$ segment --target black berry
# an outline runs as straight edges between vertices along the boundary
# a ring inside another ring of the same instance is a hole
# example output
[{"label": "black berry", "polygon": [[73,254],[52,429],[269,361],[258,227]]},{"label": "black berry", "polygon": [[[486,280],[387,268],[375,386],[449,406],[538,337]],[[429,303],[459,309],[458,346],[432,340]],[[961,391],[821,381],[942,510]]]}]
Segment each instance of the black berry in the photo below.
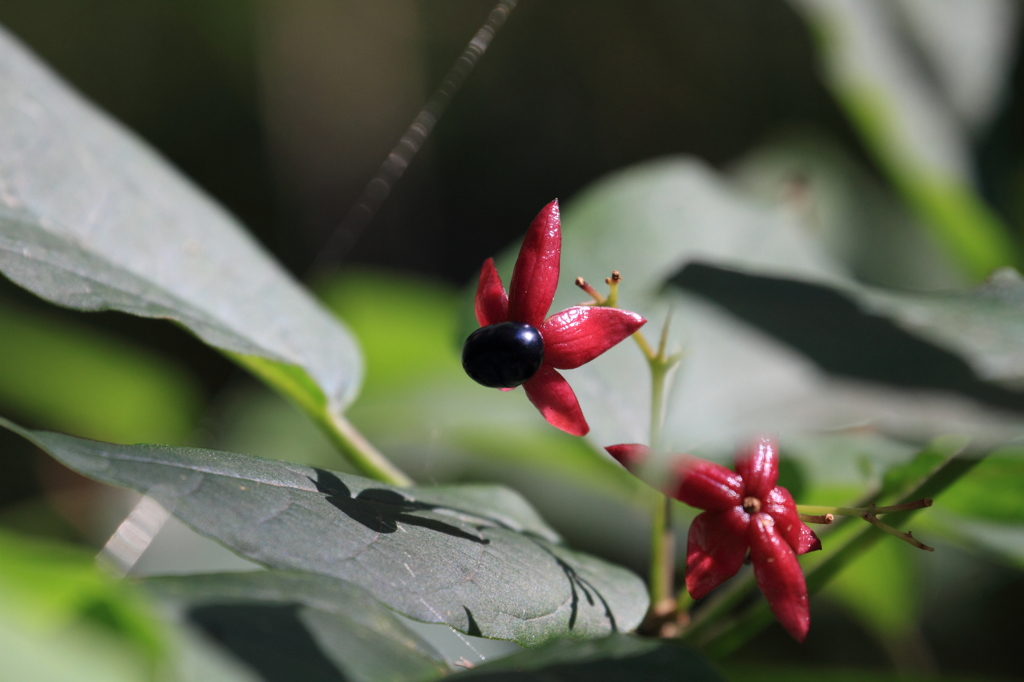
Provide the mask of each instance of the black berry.
[{"label": "black berry", "polygon": [[535,374],[542,364],[544,352],[543,338],[536,328],[528,324],[516,322],[504,322],[483,327],[472,333],[465,342],[462,357],[463,367],[469,376],[482,385],[497,388],[511,388],[521,385]]}]

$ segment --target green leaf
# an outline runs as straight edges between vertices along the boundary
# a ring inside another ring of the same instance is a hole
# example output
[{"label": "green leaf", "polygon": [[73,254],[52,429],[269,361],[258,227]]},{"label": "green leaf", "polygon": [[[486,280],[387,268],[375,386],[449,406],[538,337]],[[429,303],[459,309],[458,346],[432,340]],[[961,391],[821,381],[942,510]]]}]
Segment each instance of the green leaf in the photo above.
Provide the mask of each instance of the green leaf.
[{"label": "green leaf", "polygon": [[315,679],[372,682],[387,680],[424,680],[442,676],[450,671],[441,654],[407,628],[390,610],[354,584],[324,576],[298,572],[255,572],[146,579],[143,585],[150,594],[171,606],[178,618],[209,634],[213,640],[268,679]]},{"label": "green leaf", "polygon": [[970,473],[959,480],[943,493],[936,503],[942,508],[966,518],[1006,523],[1024,523],[1024,496],[1020,495],[1024,487],[1024,453],[1017,448],[997,451],[980,462]]},{"label": "green leaf", "polygon": [[824,589],[821,593],[836,600],[879,636],[880,641],[898,643],[918,622],[921,601],[920,580],[917,573],[919,550],[905,543],[884,541],[878,543],[848,563]]},{"label": "green leaf", "polygon": [[860,281],[874,285],[914,291],[945,291],[963,289],[967,282],[955,259],[943,250],[934,237],[908,207],[835,140],[820,134],[789,135],[752,151],[731,168],[729,174],[742,188],[763,201],[790,209],[801,221],[809,234],[838,262],[847,268]]},{"label": "green leaf", "polygon": [[12,615],[29,630],[39,632],[55,632],[83,619],[103,625],[110,631],[124,636],[154,661],[163,653],[161,630],[155,622],[148,606],[133,590],[119,583],[98,569],[90,552],[67,544],[23,537],[0,529],[0,599],[5,605],[4,612]]},{"label": "green leaf", "polygon": [[161,357],[124,341],[55,317],[46,316],[0,301],[0,377],[0,404],[42,426],[79,433],[91,438],[126,443],[145,441],[179,443],[184,441],[194,428],[201,397],[198,387],[188,372]]},{"label": "green leaf", "polygon": [[23,436],[81,474],[150,495],[185,523],[242,555],[273,568],[311,572],[353,581],[394,609],[421,621],[447,623],[467,633],[535,645],[558,636],[585,638],[636,628],[646,610],[647,598],[643,582],[630,572],[565,548],[516,493],[494,485],[401,489],[354,476],[226,452],[156,446],[116,446],[53,433],[30,431],[0,419],[0,424]]},{"label": "green leaf", "polygon": [[63,682],[70,680],[86,682],[151,682],[155,675],[168,680],[200,680],[211,682],[256,682],[254,678],[189,632],[155,619],[155,608],[135,586],[113,578],[97,566],[93,552],[72,545],[22,537],[0,530],[0,617],[0,658],[3,662],[3,679]]},{"label": "green leaf", "polygon": [[541,648],[526,651],[480,666],[459,676],[469,679],[516,682],[537,681],[624,682],[636,680],[675,682],[682,680],[689,682],[720,682],[724,680],[705,659],[682,644],[668,640],[644,639],[632,636],[616,635],[607,638],[582,642],[558,641]]},{"label": "green leaf", "polygon": [[[900,30],[901,20],[886,2],[839,2],[835,0],[793,0],[792,5],[803,13],[817,36],[827,84],[887,174],[909,203],[926,219],[940,241],[973,278],[981,279],[993,269],[1016,261],[1013,244],[1003,223],[975,191],[972,184],[973,168],[968,130],[946,103],[947,94],[933,88],[928,71],[918,64],[919,47]],[[998,33],[1004,33],[1003,20],[989,22],[985,43],[994,44]],[[963,26],[955,21],[947,32],[959,37],[963,32]],[[948,38],[943,49],[949,62]],[[1005,80],[1006,70],[995,78]],[[934,12],[932,7],[917,14]]]},{"label": "green leaf", "polygon": [[60,680],[146,680],[168,651],[162,627],[154,618],[148,605],[134,589],[116,581],[98,569],[90,552],[65,544],[22,537],[0,529],[0,604],[0,658],[5,679]]},{"label": "green leaf", "polygon": [[[793,279],[751,274],[698,263],[687,265],[672,282],[708,299],[797,350],[829,374],[907,389],[938,391],[958,394],[986,406],[1011,413],[980,415],[966,404],[957,409],[956,428],[985,438],[991,446],[1013,437],[1020,425],[1020,413],[1024,412],[1024,393],[1005,387],[1018,386],[1024,381],[1024,353],[1018,341],[1024,334],[1020,313],[1024,284],[1018,273],[1007,270],[976,291],[964,294],[926,295],[899,294],[852,285],[842,287]],[[950,414],[939,401],[930,412],[917,415],[917,424],[903,424],[903,430],[924,425],[934,433],[950,429]]]},{"label": "green leaf", "polygon": [[360,354],[351,336],[246,233],[239,223],[137,138],[82,99],[8,34],[0,29],[0,160],[0,271],[16,283],[51,302],[81,310],[118,310],[145,317],[166,318],[179,322],[209,344],[236,354],[259,357],[299,368],[317,385],[330,409],[340,411],[355,397],[361,378]]},{"label": "green leaf", "polygon": [[897,673],[889,674],[875,670],[859,670],[805,667],[779,667],[759,665],[755,667],[724,666],[727,677],[731,682],[819,682],[824,679],[833,682],[996,682],[998,678],[983,677],[975,675],[953,676],[945,674],[937,675]]}]

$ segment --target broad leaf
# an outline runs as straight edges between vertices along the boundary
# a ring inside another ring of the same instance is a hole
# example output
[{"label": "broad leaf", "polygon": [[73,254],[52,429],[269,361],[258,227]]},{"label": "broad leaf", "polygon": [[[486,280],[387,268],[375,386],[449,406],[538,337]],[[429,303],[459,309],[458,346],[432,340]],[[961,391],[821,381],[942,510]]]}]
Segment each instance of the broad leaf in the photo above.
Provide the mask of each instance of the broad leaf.
[{"label": "broad leaf", "polygon": [[79,433],[88,437],[117,442],[184,442],[194,428],[200,401],[200,392],[193,377],[183,368],[160,356],[115,337],[77,325],[63,318],[72,316],[47,316],[6,303],[0,302],[0,387],[0,403],[9,411],[31,419],[40,426]]},{"label": "broad leaf", "polygon": [[753,150],[730,168],[729,174],[741,188],[768,204],[780,205],[791,211],[805,227],[806,233],[820,243],[832,258],[846,268],[860,281],[876,285],[914,291],[944,291],[962,289],[967,282],[956,260],[942,249],[935,237],[900,199],[837,141],[819,133],[789,136]]},{"label": "broad leaf", "polygon": [[876,670],[859,670],[843,668],[806,667],[758,666],[724,666],[726,675],[731,682],[818,682],[825,680],[832,682],[998,682],[1002,677],[981,676],[974,674],[957,675],[939,674],[914,674],[910,676],[904,673],[887,673]]},{"label": "broad leaf", "polygon": [[565,548],[523,499],[508,489],[495,486],[465,486],[401,489],[353,476],[226,452],[155,446],[116,446],[48,432],[29,431],[0,419],[1,424],[27,438],[71,468],[97,480],[137,490],[153,497],[181,520],[246,557],[273,568],[305,571],[350,580],[396,610],[426,622],[445,622],[469,634],[514,640],[532,646],[558,636],[591,637],[636,628],[647,608],[645,585],[630,572]]},{"label": "broad leaf", "polygon": [[1024,524],[1024,497],[1020,494],[1024,487],[1024,460],[1020,449],[1015,448],[995,452],[980,463],[966,476],[951,486],[937,502],[942,508],[967,518],[1005,523]]},{"label": "broad leaf", "polygon": [[460,677],[497,682],[557,681],[562,682],[629,682],[636,680],[675,682],[719,682],[723,679],[705,659],[680,643],[668,640],[644,639],[631,636],[618,635],[607,638],[582,642],[558,641],[541,648],[523,652],[478,667]]},{"label": "broad leaf", "polygon": [[26,537],[0,530],[0,595],[8,625],[16,625],[25,632],[40,635],[53,635],[79,622],[101,627],[109,634],[116,634],[152,664],[167,652],[159,627],[149,606],[134,589],[118,582],[97,568],[92,553],[79,547],[57,542]]},{"label": "broad leaf", "polygon": [[79,547],[0,532],[0,618],[0,658],[3,662],[2,675],[5,680],[108,682],[150,682],[156,674],[169,682],[199,680],[206,682],[255,682],[255,678],[187,631],[157,620],[154,609],[135,586],[116,580],[96,565],[94,553]]},{"label": "broad leaf", "polygon": [[0,172],[0,273],[51,302],[83,310],[118,310],[145,317],[168,318],[181,323],[207,343],[242,356],[255,356],[301,369],[313,381],[326,404],[337,411],[349,403],[358,390],[361,374],[359,353],[349,333],[311,297],[242,229],[238,222],[140,140],[82,99],[7,33],[0,28]]},{"label": "broad leaf", "polygon": [[346,680],[372,682],[379,680],[423,680],[445,675],[449,670],[441,654],[405,627],[391,611],[356,585],[325,576],[291,572],[260,572],[148,579],[143,585],[152,595],[172,606],[178,617],[200,629],[267,680]]},{"label": "broad leaf", "polygon": [[[757,275],[696,263],[683,269],[672,282],[719,304],[733,314],[797,350],[829,374],[910,389],[926,389],[961,395],[1008,414],[987,419],[964,408],[957,429],[984,437],[993,445],[1011,437],[1022,428],[1022,418],[1009,413],[1024,413],[1024,394],[1004,387],[1024,383],[1024,354],[1018,341],[1024,334],[1020,313],[1024,287],[1018,274],[1008,271],[972,294],[926,295],[899,294],[850,285],[842,288],[792,279]],[[938,405],[932,415],[920,414],[918,427],[937,433],[951,429]]]},{"label": "broad leaf", "polygon": [[[1013,248],[1004,225],[974,190],[970,140],[967,127],[947,103],[946,94],[933,87],[928,70],[917,63],[921,48],[902,30],[896,4],[878,0],[790,0],[796,9],[802,12],[818,37],[826,82],[896,186],[936,232],[937,236],[973,277],[980,279],[997,267],[1013,262]],[[980,25],[983,36],[974,40],[991,46],[1007,43],[1005,22],[1012,25],[1013,9],[1004,1],[1003,17],[994,21],[983,15]],[[936,3],[916,3],[923,6],[912,9],[910,25],[921,28],[918,34],[925,37],[925,55],[935,56],[935,20],[925,27],[919,19],[922,13],[934,14]],[[947,83],[957,82],[954,101],[963,102],[960,84],[972,81],[946,68],[948,61],[959,61],[958,70],[963,70],[964,59],[950,56],[950,40],[940,40],[944,58],[937,69]],[[1008,74],[1004,73],[977,77],[989,81],[987,89],[998,92]],[[979,28],[979,23],[954,21],[946,35],[958,36],[964,32],[961,23]],[[989,115],[988,111],[969,113],[975,124]],[[1009,64],[1007,59],[997,56],[993,63]],[[991,93],[986,93],[989,106],[997,100]],[[985,8],[986,3],[974,3],[973,9]],[[977,17],[977,12],[968,10],[966,14]]]}]

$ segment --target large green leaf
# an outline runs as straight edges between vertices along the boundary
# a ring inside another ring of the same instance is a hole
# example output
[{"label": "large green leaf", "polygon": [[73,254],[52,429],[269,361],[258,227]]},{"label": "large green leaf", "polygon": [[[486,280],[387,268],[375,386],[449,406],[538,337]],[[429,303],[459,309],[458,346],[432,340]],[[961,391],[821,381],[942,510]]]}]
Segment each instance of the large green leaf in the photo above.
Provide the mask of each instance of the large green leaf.
[{"label": "large green leaf", "polygon": [[[904,410],[904,425],[890,421],[888,428],[910,434],[916,429],[933,433],[956,431],[972,433],[994,445],[1014,437],[1022,428],[1024,393],[1006,388],[1024,383],[1024,353],[1019,341],[1024,335],[1020,312],[1024,286],[1017,272],[1005,271],[981,289],[967,294],[925,295],[901,294],[852,285],[842,287],[754,274],[698,263],[685,267],[672,282],[720,305],[728,311],[798,351],[829,374],[906,389],[936,391],[964,396],[973,402],[952,410],[933,399],[930,412]],[[981,406],[995,408],[986,416]]]},{"label": "large green leaf", "polygon": [[729,680],[733,682],[818,682],[825,680],[832,682],[995,682],[1004,678],[1000,678],[967,674],[963,675],[887,673],[876,670],[864,670],[837,668],[807,667],[782,667],[758,665],[746,667],[725,666],[725,671]]},{"label": "large green leaf", "polygon": [[[794,7],[805,15],[818,40],[825,80],[893,182],[970,275],[979,279],[995,268],[1018,260],[1004,225],[974,190],[969,128],[958,114],[976,126],[989,116],[1007,77],[1008,59],[997,52],[1006,51],[1012,39],[1005,24],[1013,24],[1011,3],[1003,1],[1003,16],[990,17],[983,3],[975,3],[974,11],[961,9],[962,17],[947,21],[941,38],[936,35],[940,20],[949,19],[949,3],[927,3],[909,13],[910,21],[903,21],[893,3],[882,0],[791,0]],[[997,56],[980,66],[966,55],[980,54],[979,47]],[[952,92],[934,87],[929,68],[940,74]],[[964,83],[968,92],[987,80],[987,93],[963,95]],[[973,29],[981,29],[972,46],[959,39]],[[943,58],[922,68],[918,58],[922,54],[929,58],[941,53]],[[980,104],[983,110],[966,112],[964,106],[950,107],[950,99],[975,110]],[[957,61],[956,74],[946,66]],[[904,32],[904,24],[921,30]]]},{"label": "large green leaf", "polygon": [[27,438],[71,468],[100,481],[137,490],[153,497],[181,520],[246,557],[274,568],[305,571],[351,580],[394,609],[421,621],[449,623],[464,632],[534,645],[559,636],[586,638],[636,628],[647,608],[645,585],[630,572],[565,548],[525,501],[512,491],[496,486],[456,486],[405,490],[349,475],[219,451],[153,446],[118,446],[47,432],[30,431],[0,419],[1,424]]},{"label": "large green leaf", "polygon": [[154,607],[135,586],[117,580],[97,566],[93,552],[75,546],[0,532],[0,624],[0,675],[5,681],[62,682],[69,680],[85,682],[148,682],[154,679],[214,682],[252,682],[256,679],[231,660],[187,631],[157,620]]},{"label": "large green leaf", "polygon": [[153,596],[171,605],[179,618],[207,633],[212,639],[260,673],[267,682],[290,680],[348,680],[364,682],[431,679],[450,672],[441,654],[409,630],[390,610],[354,584],[320,575],[292,572],[264,571],[147,579],[143,585]]},{"label": "large green leaf", "polygon": [[0,273],[51,302],[83,310],[119,310],[137,315],[176,320],[209,344],[243,356],[255,356],[298,368],[312,379],[328,406],[339,411],[356,395],[361,378],[360,355],[351,336],[246,233],[239,223],[141,141],[81,98],[7,33],[0,28],[0,181]]},{"label": "large green leaf", "polygon": [[81,548],[57,542],[30,538],[0,530],[0,596],[8,626],[15,625],[30,635],[53,635],[77,624],[100,626],[108,634],[119,635],[130,648],[152,667],[166,651],[162,633],[148,605],[135,590],[120,583],[98,569],[91,553]]},{"label": "large green leaf", "polygon": [[0,377],[0,403],[9,411],[31,419],[39,426],[80,433],[88,437],[117,442],[184,442],[193,430],[201,400],[195,380],[189,373],[168,360],[118,338],[83,327],[60,317],[44,316],[8,303],[0,302]]},{"label": "large green leaf", "polygon": [[585,642],[558,641],[541,648],[523,652],[478,667],[461,677],[491,681],[526,682],[533,680],[540,682],[629,682],[636,680],[675,682],[719,682],[723,679],[705,659],[678,642],[619,635]]},{"label": "large green leaf", "polygon": [[808,233],[825,248],[831,257],[846,267],[860,281],[876,285],[911,291],[937,291],[963,289],[967,281],[956,260],[941,248],[934,236],[899,198],[836,140],[820,134],[806,133],[790,135],[751,151],[731,167],[729,174],[739,186],[760,200],[787,208],[803,223]]}]

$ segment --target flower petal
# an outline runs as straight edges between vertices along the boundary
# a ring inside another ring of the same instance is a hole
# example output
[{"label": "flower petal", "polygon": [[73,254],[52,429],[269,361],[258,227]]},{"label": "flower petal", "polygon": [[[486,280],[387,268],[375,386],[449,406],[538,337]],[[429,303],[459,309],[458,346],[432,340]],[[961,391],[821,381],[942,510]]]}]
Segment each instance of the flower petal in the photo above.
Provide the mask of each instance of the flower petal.
[{"label": "flower petal", "polygon": [[798,556],[812,551],[820,551],[822,547],[821,541],[811,528],[801,522],[800,527],[800,537],[796,545],[791,545]]},{"label": "flower petal", "polygon": [[776,523],[776,530],[786,541],[798,556],[809,551],[821,549],[820,541],[814,533],[800,520],[796,506],[790,493],[783,487],[775,486],[762,501],[761,511],[772,516]]},{"label": "flower petal", "polygon": [[554,296],[559,275],[561,241],[559,207],[557,199],[544,207],[531,224],[525,237],[514,268],[509,290],[508,320],[526,323],[539,328],[543,322]]},{"label": "flower petal", "polygon": [[558,313],[547,319],[539,328],[544,340],[544,352],[545,362],[558,369],[573,369],[594,359],[639,329],[647,321],[638,314],[613,308],[586,306],[574,306]]},{"label": "flower petal", "polygon": [[725,510],[704,512],[696,517],[689,528],[686,565],[686,589],[694,599],[700,599],[736,573],[742,565],[748,548],[747,530],[749,517],[740,506]]},{"label": "flower petal", "polygon": [[723,510],[730,507],[739,507],[742,503],[743,480],[738,474],[718,464],[696,458],[683,456],[676,463],[676,472],[679,478],[678,487],[673,497],[693,507],[710,510]]},{"label": "flower petal", "polygon": [[530,400],[550,424],[572,435],[583,436],[589,432],[589,427],[583,415],[576,396],[567,381],[554,369],[544,363],[536,374],[522,385]]},{"label": "flower petal", "polygon": [[605,449],[615,460],[628,470],[631,471],[650,456],[651,450],[648,446],[640,444],[618,444],[605,447]]},{"label": "flower petal", "polygon": [[480,276],[475,301],[475,311],[477,320],[481,327],[508,321],[508,298],[492,258],[488,258],[483,265]]},{"label": "flower petal", "polygon": [[760,437],[745,449],[740,451],[737,455],[735,463],[736,472],[743,477],[745,495],[763,499],[775,485],[778,477],[778,444],[776,439],[768,437]]},{"label": "flower petal", "polygon": [[795,640],[803,643],[809,628],[809,609],[805,579],[795,555],[789,544],[777,531],[774,519],[766,513],[758,513],[751,516],[748,534],[752,562],[757,583],[764,594],[772,611],[780,623]]}]

